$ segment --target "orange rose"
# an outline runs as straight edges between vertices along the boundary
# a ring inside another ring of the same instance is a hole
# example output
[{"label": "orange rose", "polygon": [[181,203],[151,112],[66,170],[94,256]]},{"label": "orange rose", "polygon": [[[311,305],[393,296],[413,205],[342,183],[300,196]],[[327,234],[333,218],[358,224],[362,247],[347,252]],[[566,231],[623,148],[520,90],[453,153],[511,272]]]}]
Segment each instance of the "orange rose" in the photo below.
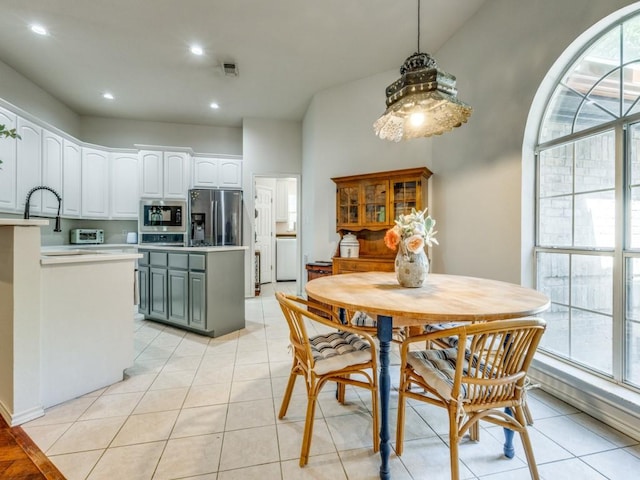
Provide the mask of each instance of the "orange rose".
[{"label": "orange rose", "polygon": [[420,250],[424,248],[424,238],[420,235],[413,235],[406,240],[406,246],[408,250],[412,253],[416,253],[420,251]]},{"label": "orange rose", "polygon": [[387,230],[387,231],[384,237],[384,242],[387,247],[392,250],[396,249],[398,244],[400,241],[400,235],[397,226]]}]

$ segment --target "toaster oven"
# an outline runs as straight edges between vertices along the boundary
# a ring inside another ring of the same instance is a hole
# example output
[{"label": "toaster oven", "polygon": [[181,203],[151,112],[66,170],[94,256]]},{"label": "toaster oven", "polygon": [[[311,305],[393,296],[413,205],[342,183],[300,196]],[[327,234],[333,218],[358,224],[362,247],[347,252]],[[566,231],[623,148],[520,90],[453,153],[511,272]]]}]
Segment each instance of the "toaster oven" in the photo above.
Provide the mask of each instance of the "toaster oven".
[{"label": "toaster oven", "polygon": [[71,229],[70,232],[70,244],[100,244],[104,243],[104,230],[100,229]]}]

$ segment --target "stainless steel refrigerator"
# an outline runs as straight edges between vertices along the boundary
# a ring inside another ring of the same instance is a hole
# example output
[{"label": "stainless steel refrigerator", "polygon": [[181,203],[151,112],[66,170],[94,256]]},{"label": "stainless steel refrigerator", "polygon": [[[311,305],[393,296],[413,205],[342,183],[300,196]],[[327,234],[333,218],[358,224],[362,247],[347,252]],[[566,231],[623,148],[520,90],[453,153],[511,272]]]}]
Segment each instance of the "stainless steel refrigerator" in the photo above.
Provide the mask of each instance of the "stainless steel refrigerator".
[{"label": "stainless steel refrigerator", "polygon": [[193,189],[189,191],[189,209],[190,218],[189,239],[189,246],[242,246],[242,190]]}]

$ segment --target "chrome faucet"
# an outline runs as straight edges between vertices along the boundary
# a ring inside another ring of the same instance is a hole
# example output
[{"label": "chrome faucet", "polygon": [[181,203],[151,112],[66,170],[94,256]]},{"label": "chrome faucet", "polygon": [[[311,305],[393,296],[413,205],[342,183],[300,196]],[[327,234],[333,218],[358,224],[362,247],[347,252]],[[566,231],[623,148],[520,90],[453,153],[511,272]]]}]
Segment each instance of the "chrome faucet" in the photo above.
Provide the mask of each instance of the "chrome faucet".
[{"label": "chrome faucet", "polygon": [[49,191],[55,195],[58,201],[58,208],[56,217],[55,222],[54,232],[61,232],[60,221],[60,217],[61,203],[62,199],[60,195],[53,189],[47,186],[38,186],[31,189],[27,194],[24,215],[23,219],[29,219],[30,217],[29,213],[30,205],[30,199],[33,193],[39,190],[45,190]]}]

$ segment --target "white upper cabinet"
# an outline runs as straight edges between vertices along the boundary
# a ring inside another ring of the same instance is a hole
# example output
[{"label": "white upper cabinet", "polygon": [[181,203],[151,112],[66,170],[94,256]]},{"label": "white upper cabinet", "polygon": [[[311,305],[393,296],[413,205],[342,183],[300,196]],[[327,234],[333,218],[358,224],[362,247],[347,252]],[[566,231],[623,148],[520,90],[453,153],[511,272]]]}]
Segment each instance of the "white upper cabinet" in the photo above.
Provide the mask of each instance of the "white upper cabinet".
[{"label": "white upper cabinet", "polygon": [[62,190],[61,194],[63,198],[62,205],[62,215],[68,217],[79,217],[81,214],[81,204],[82,178],[81,174],[82,152],[81,148],[78,144],[64,138],[63,145],[63,163]]},{"label": "white upper cabinet", "polygon": [[219,188],[242,188],[242,161],[235,159],[221,159],[219,161]]},{"label": "white upper cabinet", "polygon": [[[22,139],[17,144],[17,210],[22,211],[25,207],[27,194],[32,188],[42,185],[42,128],[35,124],[19,117],[17,118],[17,130]],[[30,212],[36,214],[41,213],[41,207],[42,191],[37,191],[31,196],[30,203]]]},{"label": "white upper cabinet", "polygon": [[163,194],[164,198],[179,199],[186,199],[189,182],[189,166],[190,154],[183,152],[164,152],[164,180],[163,182],[164,190]]},{"label": "white upper cabinet", "polygon": [[162,198],[163,194],[163,152],[159,151],[140,150],[139,152],[140,186],[140,195],[143,197],[158,198]]},{"label": "white upper cabinet", "polygon": [[238,159],[217,158],[205,157],[195,157],[193,163],[193,174],[192,185],[196,188],[217,188],[242,189],[242,161]]},{"label": "white upper cabinet", "polygon": [[111,187],[111,205],[110,216],[113,218],[127,218],[138,219],[139,195],[139,183],[138,178],[139,164],[139,157],[137,152],[129,153],[112,152],[110,161],[111,173],[110,181]]},{"label": "white upper cabinet", "polygon": [[217,158],[199,157],[195,157],[193,160],[193,179],[192,186],[198,188],[214,188],[218,187],[219,179],[219,167]]},{"label": "white upper cabinet", "polygon": [[109,192],[108,188],[109,184],[109,153],[105,151],[92,148],[82,147],[82,180],[81,209],[82,217],[89,218],[107,218],[109,215]]},{"label": "white upper cabinet", "polygon": [[[55,190],[59,195],[63,196],[63,165],[64,143],[62,137],[51,132],[43,129],[42,142],[42,184]],[[42,208],[41,210],[43,214],[56,215],[58,212],[58,201],[54,194],[46,192],[42,192]]]},{"label": "white upper cabinet", "polygon": [[185,152],[165,152],[157,150],[141,150],[139,153],[140,191],[140,197],[157,198],[163,198],[186,199],[189,182],[189,163],[190,155]]},{"label": "white upper cabinet", "polygon": [[[17,140],[10,138],[2,138],[0,141],[0,159],[2,162],[0,165],[0,210],[5,211],[15,211],[16,207],[16,164]],[[16,115],[0,107],[0,125],[4,125],[9,130],[16,128]]]}]

